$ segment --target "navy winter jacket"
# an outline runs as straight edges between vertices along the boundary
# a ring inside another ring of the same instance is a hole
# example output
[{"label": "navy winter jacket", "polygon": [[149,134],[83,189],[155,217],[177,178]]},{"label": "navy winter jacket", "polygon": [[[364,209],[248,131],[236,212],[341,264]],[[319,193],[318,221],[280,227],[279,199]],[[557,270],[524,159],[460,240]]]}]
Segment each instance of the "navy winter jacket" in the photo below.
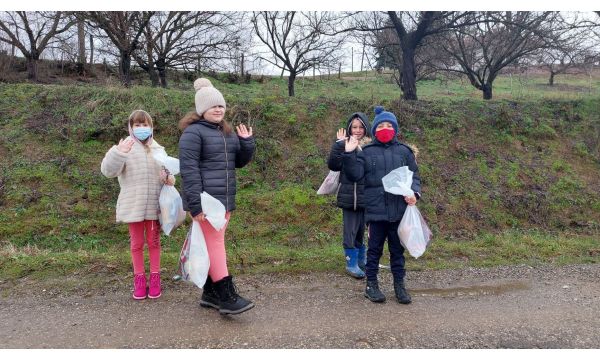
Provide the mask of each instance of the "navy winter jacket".
[{"label": "navy winter jacket", "polygon": [[408,166],[410,170],[414,172],[412,188],[418,199],[421,191],[420,178],[414,155],[409,147],[394,139],[390,142],[385,144],[374,139],[372,143],[364,147],[362,152],[343,153],[343,166],[348,179],[352,181],[364,181],[365,222],[378,221],[386,221],[393,222],[401,220],[407,205],[403,196],[385,192],[381,179],[393,170],[403,166]]},{"label": "navy winter jacket", "polygon": [[[357,210],[365,207],[363,196],[364,194],[364,181],[353,181],[349,180],[343,167],[343,156],[345,152],[345,141],[336,141],[332,146],[328,160],[328,168],[333,171],[340,171],[340,187],[337,196],[337,206],[344,209]],[[365,136],[369,137],[370,131],[369,120],[365,114],[361,112],[356,112],[351,115],[347,121],[346,130],[347,134],[351,133],[350,129],[353,120],[356,116],[361,120],[365,129]]]},{"label": "navy winter jacket", "polygon": [[179,149],[180,171],[182,179],[182,198],[184,210],[189,211],[193,217],[202,212],[200,194],[204,191],[219,200],[225,205],[226,211],[235,210],[236,178],[235,168],[240,168],[249,163],[253,156],[255,149],[255,142],[253,137],[246,139],[240,138],[233,132],[226,136],[218,125],[204,120],[199,120],[189,125],[184,131],[179,141]]}]

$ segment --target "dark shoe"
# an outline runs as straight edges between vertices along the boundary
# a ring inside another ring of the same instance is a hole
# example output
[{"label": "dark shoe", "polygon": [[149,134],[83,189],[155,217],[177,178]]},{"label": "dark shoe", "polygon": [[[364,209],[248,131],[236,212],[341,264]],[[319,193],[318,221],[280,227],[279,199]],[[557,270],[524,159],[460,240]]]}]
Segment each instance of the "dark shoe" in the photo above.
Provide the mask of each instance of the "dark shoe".
[{"label": "dark shoe", "polygon": [[203,287],[203,292],[200,301],[200,306],[208,308],[208,307],[213,308],[219,310],[219,299],[217,294],[214,288],[214,284],[210,276],[208,276],[206,281]]},{"label": "dark shoe", "polygon": [[402,280],[394,280],[394,289],[396,297],[399,303],[404,304],[410,304],[411,302],[411,298],[409,294],[405,288],[404,281]]},{"label": "dark shoe", "polygon": [[378,286],[378,282],[376,281],[369,281],[367,280],[365,295],[369,300],[373,302],[380,303],[385,302],[386,298],[385,296],[380,290]]},{"label": "dark shoe", "polygon": [[231,276],[228,276],[213,284],[219,300],[219,313],[223,315],[234,314],[238,314],[248,310],[254,307],[253,303],[239,295],[233,281]]}]

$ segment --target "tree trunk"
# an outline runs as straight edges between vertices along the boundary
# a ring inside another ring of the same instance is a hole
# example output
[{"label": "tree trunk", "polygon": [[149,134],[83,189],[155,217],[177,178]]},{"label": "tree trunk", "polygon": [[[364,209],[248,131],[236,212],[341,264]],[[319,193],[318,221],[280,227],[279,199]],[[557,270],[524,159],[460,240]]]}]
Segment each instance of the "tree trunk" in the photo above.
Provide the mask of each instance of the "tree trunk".
[{"label": "tree trunk", "polygon": [[164,59],[159,58],[156,63],[156,65],[158,72],[160,82],[160,86],[164,88],[167,88],[168,84],[167,83],[167,70],[166,68]]},{"label": "tree trunk", "polygon": [[241,56],[240,73],[240,78],[243,78],[245,72],[244,65],[244,53],[242,53]]},{"label": "tree trunk", "polygon": [[154,87],[159,87],[160,85],[159,76],[153,65],[149,65],[148,68],[147,72],[148,72],[151,82],[151,86]]},{"label": "tree trunk", "polygon": [[414,49],[402,49],[402,70],[401,79],[403,95],[403,99],[408,100],[418,100],[417,96],[416,81],[415,56]]},{"label": "tree trunk", "polygon": [[492,83],[486,83],[482,85],[483,99],[488,100],[492,99]]},{"label": "tree trunk", "polygon": [[27,61],[28,79],[34,81],[38,82],[38,65],[39,55],[36,50],[32,50],[31,54],[28,58],[27,56]]},{"label": "tree trunk", "polygon": [[130,87],[131,83],[131,74],[130,70],[131,66],[131,56],[129,52],[130,51],[121,51],[121,56],[119,70],[122,82],[125,87]]},{"label": "tree trunk", "polygon": [[296,77],[296,73],[291,71],[288,80],[288,95],[291,97],[295,96],[294,82],[295,82]]},{"label": "tree trunk", "polygon": [[549,85],[552,86],[554,85],[554,80],[555,74],[554,72],[550,72]]},{"label": "tree trunk", "polygon": [[78,36],[78,59],[77,68],[79,75],[85,75],[86,53],[85,42],[86,38],[85,40],[84,21],[79,20],[77,24]]},{"label": "tree trunk", "polygon": [[89,35],[90,53],[90,66],[93,66],[94,62],[94,50],[93,35],[91,34]]}]

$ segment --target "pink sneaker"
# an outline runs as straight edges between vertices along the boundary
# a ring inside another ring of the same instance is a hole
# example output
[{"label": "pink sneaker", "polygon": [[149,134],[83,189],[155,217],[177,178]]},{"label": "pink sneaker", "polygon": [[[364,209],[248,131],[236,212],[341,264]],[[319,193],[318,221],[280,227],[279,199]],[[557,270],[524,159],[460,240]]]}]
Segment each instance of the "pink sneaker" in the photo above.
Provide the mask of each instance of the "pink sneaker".
[{"label": "pink sneaker", "polygon": [[148,297],[153,299],[158,298],[161,296],[161,286],[160,273],[155,272],[150,274],[149,282],[150,282],[148,294]]},{"label": "pink sneaker", "polygon": [[133,298],[137,300],[145,299],[147,295],[146,288],[146,278],[145,274],[136,274],[134,277],[134,287]]}]

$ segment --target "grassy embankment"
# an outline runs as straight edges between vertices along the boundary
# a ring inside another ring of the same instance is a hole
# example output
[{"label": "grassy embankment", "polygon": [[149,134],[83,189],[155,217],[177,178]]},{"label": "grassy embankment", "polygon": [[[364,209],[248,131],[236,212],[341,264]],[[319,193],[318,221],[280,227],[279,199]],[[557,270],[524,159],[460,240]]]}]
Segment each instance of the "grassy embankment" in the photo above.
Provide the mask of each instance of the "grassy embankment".
[{"label": "grassy embankment", "polygon": [[[335,131],[352,111],[364,111],[372,118],[374,105],[381,104],[397,114],[405,140],[418,146],[424,198],[419,206],[434,232],[435,240],[422,258],[408,260],[407,267],[411,270],[507,264],[572,263],[598,262],[600,249],[600,83],[584,77],[559,78],[556,87],[545,86],[545,78],[512,79],[504,77],[496,81],[493,101],[480,100],[481,94],[467,84],[430,82],[419,83],[419,102],[400,102],[398,87],[380,77],[366,80],[306,80],[298,81],[296,98],[287,98],[285,81],[277,79],[242,86],[214,82],[228,100],[228,120],[249,123],[256,133],[258,148],[254,162],[238,172],[238,209],[232,218],[227,240],[230,264],[235,272],[343,270],[340,239],[341,215],[331,196],[316,196],[316,190],[327,172],[325,162]],[[116,87],[1,84],[0,95],[0,278],[8,280],[29,276],[40,278],[77,272],[113,272],[128,274],[130,263],[126,225],[114,225],[114,209],[119,188],[116,179],[106,179],[100,174],[99,165],[108,148],[126,134],[125,121],[132,109],[142,108],[154,115],[157,139],[175,157],[179,132],[175,126],[184,113],[193,109],[193,92],[135,87],[130,90]],[[179,250],[186,232],[186,225],[163,239],[163,270],[170,274],[175,271]]]}]

